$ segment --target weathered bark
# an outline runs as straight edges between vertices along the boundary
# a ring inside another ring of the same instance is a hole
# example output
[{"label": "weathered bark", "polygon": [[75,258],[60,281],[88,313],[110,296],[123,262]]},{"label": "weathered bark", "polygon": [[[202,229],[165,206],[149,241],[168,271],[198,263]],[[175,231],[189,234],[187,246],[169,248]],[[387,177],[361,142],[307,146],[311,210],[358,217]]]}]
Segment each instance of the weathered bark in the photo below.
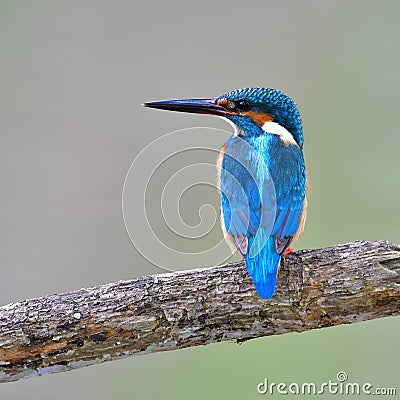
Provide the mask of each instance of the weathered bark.
[{"label": "weathered bark", "polygon": [[252,338],[350,323],[400,314],[400,247],[384,241],[356,242],[318,250],[302,250],[287,256],[280,269],[276,294],[270,301],[258,298],[243,263],[139,278],[16,303],[0,307],[0,381],[5,382],[32,376],[69,370],[122,357],[194,346],[233,339],[240,342]]}]

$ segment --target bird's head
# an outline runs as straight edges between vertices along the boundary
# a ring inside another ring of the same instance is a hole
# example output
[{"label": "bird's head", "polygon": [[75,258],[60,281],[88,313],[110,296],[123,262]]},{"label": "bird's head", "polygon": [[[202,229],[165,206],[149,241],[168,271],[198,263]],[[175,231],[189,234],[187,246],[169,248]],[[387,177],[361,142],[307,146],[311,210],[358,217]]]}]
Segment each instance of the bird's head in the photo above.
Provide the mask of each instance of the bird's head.
[{"label": "bird's head", "polygon": [[274,89],[266,88],[245,88],[226,93],[216,98],[206,99],[191,99],[167,100],[144,103],[146,107],[175,111],[216,115],[230,120],[235,126],[237,131],[247,136],[257,135],[266,132],[279,135],[283,139],[302,148],[303,142],[303,138],[301,118],[295,102],[289,97],[282,92]]}]

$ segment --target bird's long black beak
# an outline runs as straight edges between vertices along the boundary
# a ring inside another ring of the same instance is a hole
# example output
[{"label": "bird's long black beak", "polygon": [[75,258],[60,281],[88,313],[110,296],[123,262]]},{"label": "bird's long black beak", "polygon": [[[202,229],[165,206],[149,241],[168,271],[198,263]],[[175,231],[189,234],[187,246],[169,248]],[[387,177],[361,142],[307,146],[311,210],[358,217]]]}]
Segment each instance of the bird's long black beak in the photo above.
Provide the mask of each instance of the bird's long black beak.
[{"label": "bird's long black beak", "polygon": [[221,116],[225,116],[230,112],[217,103],[217,98],[210,99],[189,99],[167,100],[151,102],[147,102],[143,104],[146,107],[172,111],[173,111],[202,114],[208,114]]}]

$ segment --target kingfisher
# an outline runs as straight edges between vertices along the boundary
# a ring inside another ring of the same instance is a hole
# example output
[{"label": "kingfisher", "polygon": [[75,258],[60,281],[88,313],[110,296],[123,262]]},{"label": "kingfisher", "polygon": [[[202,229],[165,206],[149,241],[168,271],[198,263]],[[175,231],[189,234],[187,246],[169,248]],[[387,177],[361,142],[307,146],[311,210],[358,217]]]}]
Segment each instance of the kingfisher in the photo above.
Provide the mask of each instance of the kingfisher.
[{"label": "kingfisher", "polygon": [[234,131],[222,147],[217,161],[218,185],[221,195],[221,224],[225,239],[232,249],[241,253],[259,296],[266,299],[274,295],[277,275],[281,258],[292,251],[291,246],[303,232],[306,217],[307,203],[307,183],[306,170],[303,152],[303,131],[301,117],[295,102],[284,93],[276,89],[255,87],[236,90],[225,93],[215,98],[197,98],[155,101],[144,103],[146,107],[173,111],[215,115],[223,118],[233,125]]}]

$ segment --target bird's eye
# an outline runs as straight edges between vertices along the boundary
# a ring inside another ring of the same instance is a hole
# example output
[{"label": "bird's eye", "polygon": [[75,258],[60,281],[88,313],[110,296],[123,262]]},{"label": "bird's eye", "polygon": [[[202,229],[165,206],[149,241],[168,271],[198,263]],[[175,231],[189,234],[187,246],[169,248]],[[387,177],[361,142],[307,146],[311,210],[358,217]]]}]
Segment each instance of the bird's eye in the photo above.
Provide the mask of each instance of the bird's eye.
[{"label": "bird's eye", "polygon": [[241,111],[249,111],[251,107],[250,103],[248,101],[244,100],[241,100],[236,103],[236,108]]}]

